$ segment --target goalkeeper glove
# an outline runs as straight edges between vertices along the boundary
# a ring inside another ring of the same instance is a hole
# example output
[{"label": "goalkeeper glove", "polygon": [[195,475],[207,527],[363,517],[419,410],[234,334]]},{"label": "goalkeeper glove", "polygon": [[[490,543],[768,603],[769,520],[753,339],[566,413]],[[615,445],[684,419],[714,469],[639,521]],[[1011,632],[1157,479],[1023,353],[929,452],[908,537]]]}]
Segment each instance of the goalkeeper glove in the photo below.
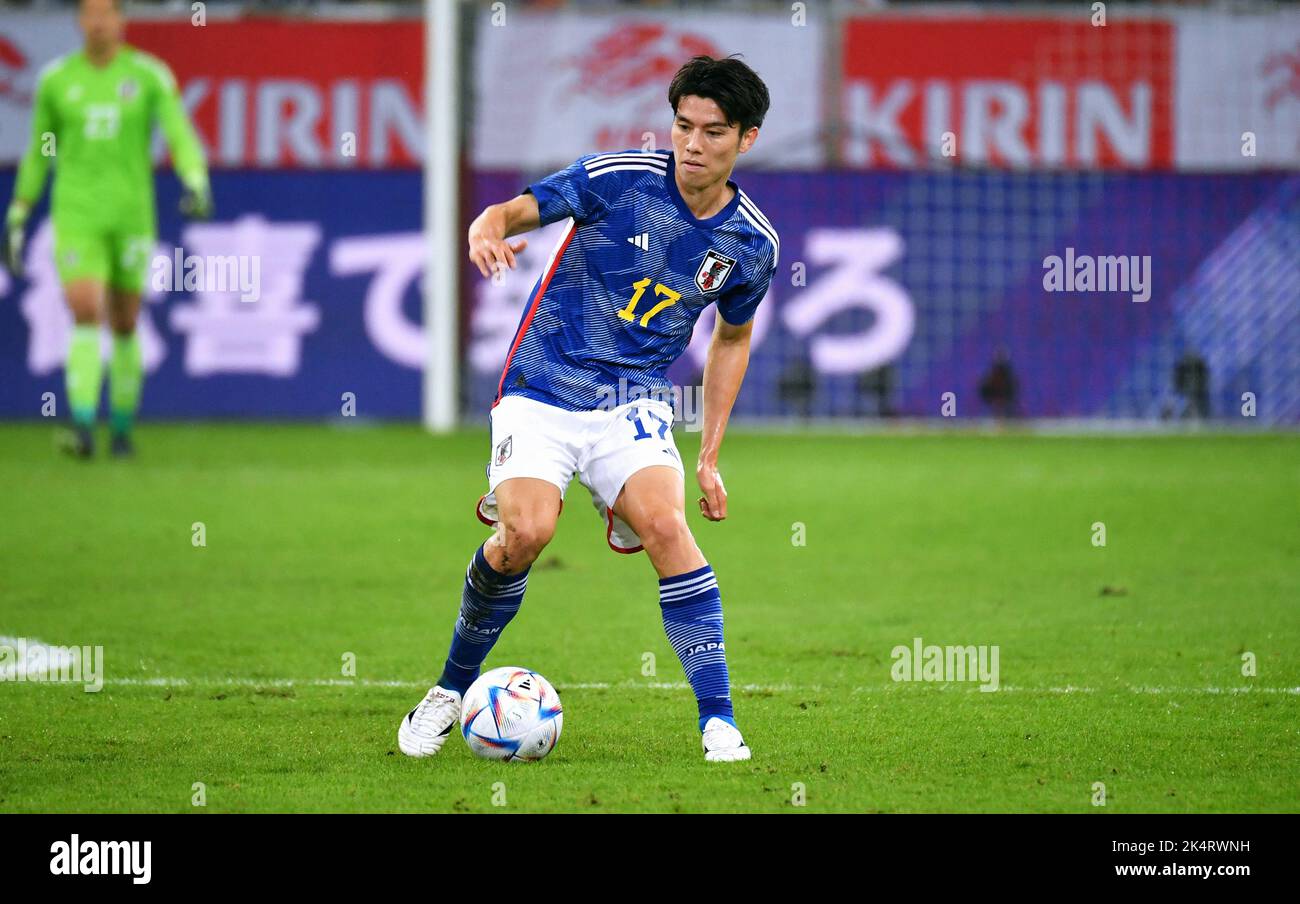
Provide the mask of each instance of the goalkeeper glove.
[{"label": "goalkeeper glove", "polygon": [[9,207],[5,221],[3,248],[3,257],[5,266],[15,278],[21,278],[23,274],[23,252],[25,241],[24,228],[28,213],[28,205],[16,200]]},{"label": "goalkeeper glove", "polygon": [[189,220],[207,220],[211,218],[214,212],[214,206],[209,187],[204,187],[200,189],[187,189],[183,194],[180,200],[180,213]]}]

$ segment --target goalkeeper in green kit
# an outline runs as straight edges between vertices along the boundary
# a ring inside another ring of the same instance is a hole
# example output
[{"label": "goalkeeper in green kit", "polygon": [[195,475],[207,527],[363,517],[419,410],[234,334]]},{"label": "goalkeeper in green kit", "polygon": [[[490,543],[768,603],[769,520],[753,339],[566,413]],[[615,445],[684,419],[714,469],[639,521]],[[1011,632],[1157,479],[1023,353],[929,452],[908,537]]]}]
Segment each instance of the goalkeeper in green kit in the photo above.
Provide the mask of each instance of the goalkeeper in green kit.
[{"label": "goalkeeper in green kit", "polygon": [[56,269],[75,322],[65,364],[66,393],[74,427],[65,448],[81,458],[94,455],[94,431],[103,375],[99,331],[105,314],[113,335],[108,372],[112,454],[128,457],[133,451],[131,430],[142,392],[143,364],[135,326],[152,256],[156,232],[150,143],[155,122],[162,127],[184,190],[182,213],[203,220],[213,212],[207,170],[200,142],[185,112],[174,76],[162,61],[123,43],[124,23],[119,0],[80,0],[78,16],[85,47],[52,61],[41,73],[35,95],[31,139],[20,165],[5,223],[5,263],[15,275],[21,274],[26,221],[40,195],[51,162],[54,168],[51,204]]}]

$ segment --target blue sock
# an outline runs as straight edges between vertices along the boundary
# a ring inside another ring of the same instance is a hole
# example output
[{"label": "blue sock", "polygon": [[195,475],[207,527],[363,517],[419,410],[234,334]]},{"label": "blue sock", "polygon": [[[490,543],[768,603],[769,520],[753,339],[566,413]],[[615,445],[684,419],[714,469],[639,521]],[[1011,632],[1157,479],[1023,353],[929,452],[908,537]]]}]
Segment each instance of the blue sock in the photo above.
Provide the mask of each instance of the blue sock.
[{"label": "blue sock", "polygon": [[441,687],[455,690],[462,695],[479,675],[481,665],[503,630],[519,610],[526,587],[529,568],[515,575],[506,575],[497,571],[488,563],[481,545],[476,551],[467,571],[460,610],[444,669],[437,683]]},{"label": "blue sock", "polygon": [[697,698],[701,731],[709,718],[719,717],[735,726],[723,638],[723,616],[717,581],[711,567],[707,564],[697,570],[659,580],[660,600],[665,630]]}]

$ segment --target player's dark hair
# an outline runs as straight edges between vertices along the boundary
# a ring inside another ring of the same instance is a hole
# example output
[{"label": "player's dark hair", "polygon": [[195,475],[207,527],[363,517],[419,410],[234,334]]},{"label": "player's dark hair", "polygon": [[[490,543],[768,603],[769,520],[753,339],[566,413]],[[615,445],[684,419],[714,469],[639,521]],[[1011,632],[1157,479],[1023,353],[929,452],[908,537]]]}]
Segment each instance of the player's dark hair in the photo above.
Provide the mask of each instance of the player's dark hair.
[{"label": "player's dark hair", "polygon": [[751,127],[761,126],[770,105],[769,91],[763,81],[752,69],[734,54],[719,60],[706,55],[695,56],[678,70],[669,85],[668,98],[675,115],[681,97],[692,95],[710,99],[717,103],[730,124],[738,123],[741,136]]}]

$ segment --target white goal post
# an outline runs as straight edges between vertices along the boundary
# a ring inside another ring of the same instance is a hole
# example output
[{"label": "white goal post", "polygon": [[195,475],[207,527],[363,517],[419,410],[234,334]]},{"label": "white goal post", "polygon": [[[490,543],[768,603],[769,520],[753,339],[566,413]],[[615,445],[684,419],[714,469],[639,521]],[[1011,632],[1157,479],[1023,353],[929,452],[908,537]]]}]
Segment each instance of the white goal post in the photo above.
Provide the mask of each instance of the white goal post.
[{"label": "white goal post", "polygon": [[427,246],[426,266],[422,288],[424,320],[427,344],[422,391],[423,423],[430,432],[443,433],[455,428],[458,420],[459,322],[459,152],[462,117],[457,71],[459,62],[460,0],[425,0],[425,81],[424,230]]}]

